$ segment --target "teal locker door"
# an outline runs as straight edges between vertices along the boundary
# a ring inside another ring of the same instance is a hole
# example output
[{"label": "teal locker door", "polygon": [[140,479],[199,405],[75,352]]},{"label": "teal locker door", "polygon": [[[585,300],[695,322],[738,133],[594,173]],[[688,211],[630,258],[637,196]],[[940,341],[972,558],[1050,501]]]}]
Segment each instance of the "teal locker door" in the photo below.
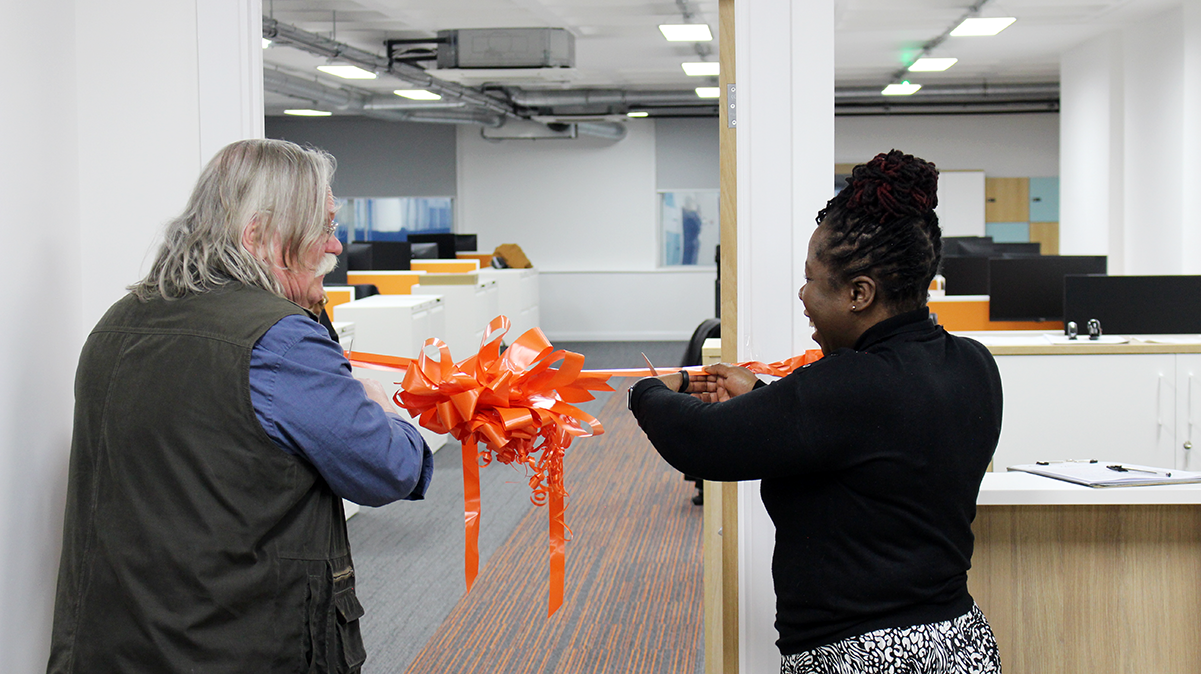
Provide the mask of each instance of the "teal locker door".
[{"label": "teal locker door", "polygon": [[1059,177],[1045,177],[1039,178],[1031,177],[1029,181],[1030,209],[1030,222],[1059,222]]}]

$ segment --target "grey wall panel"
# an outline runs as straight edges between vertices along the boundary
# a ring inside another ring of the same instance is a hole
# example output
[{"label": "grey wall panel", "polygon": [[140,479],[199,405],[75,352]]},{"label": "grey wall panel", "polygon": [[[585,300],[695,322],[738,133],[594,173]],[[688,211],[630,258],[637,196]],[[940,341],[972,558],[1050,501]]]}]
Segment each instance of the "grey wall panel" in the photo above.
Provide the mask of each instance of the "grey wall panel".
[{"label": "grey wall panel", "polygon": [[384,121],[360,117],[340,117],[314,118],[266,117],[265,136],[322,148],[337,157],[338,165],[333,188],[336,196],[343,197],[450,196],[457,196],[456,151],[456,126],[449,124],[428,124]]},{"label": "grey wall panel", "polygon": [[719,120],[715,118],[664,118],[655,120],[656,146],[656,187],[660,190],[693,189],[719,189]]}]

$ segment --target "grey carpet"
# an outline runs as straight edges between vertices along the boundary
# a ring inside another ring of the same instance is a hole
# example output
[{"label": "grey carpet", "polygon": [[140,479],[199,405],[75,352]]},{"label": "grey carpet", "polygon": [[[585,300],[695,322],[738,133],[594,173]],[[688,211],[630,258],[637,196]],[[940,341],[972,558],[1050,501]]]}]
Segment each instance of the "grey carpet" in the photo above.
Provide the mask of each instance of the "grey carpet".
[{"label": "grey carpet", "polygon": [[[463,488],[460,444],[452,439],[435,454],[433,481],[424,501],[395,503],[379,508],[364,508],[347,523],[356,567],[357,592],[367,612],[361,623],[368,656],[364,674],[386,674],[405,670],[465,592],[463,561]],[[481,570],[499,546],[509,537],[520,520],[533,508],[524,474],[499,463],[480,469],[482,511],[479,546]],[[554,347],[584,354],[585,368],[602,369],[643,367],[642,351],[657,365],[679,366],[687,342],[555,342]],[[588,413],[596,416],[612,393],[600,393],[596,400],[578,405]]]}]

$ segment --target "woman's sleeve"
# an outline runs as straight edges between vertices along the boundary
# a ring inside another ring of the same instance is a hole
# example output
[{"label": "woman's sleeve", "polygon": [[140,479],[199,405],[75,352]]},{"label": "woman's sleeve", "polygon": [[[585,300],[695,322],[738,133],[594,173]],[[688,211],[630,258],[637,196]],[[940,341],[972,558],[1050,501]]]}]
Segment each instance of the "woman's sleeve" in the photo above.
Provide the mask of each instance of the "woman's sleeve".
[{"label": "woman's sleeve", "polygon": [[823,470],[834,466],[828,451],[819,451],[817,439],[827,435],[828,419],[822,420],[824,403],[805,395],[805,388],[815,384],[814,377],[797,372],[768,386],[762,386],[722,403],[706,403],[688,395],[671,391],[656,379],[645,379],[635,384],[630,394],[630,407],[649,440],[668,463],[687,474],[715,481],[731,481],[780,477]]},{"label": "woman's sleeve", "polygon": [[368,398],[361,383],[352,377],[351,368],[341,351],[319,324],[301,315],[282,319],[261,338],[252,351],[250,373],[251,398],[255,413],[267,434],[282,450],[309,460],[339,496],[363,505],[376,506],[402,499],[421,500],[432,476],[432,453],[415,427]]}]

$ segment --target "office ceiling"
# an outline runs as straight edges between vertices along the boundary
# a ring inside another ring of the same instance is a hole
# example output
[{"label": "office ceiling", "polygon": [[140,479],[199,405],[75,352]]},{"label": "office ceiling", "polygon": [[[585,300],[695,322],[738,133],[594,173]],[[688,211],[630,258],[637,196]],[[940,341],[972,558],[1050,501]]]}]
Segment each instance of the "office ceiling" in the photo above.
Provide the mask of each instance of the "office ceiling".
[{"label": "office ceiling", "polygon": [[[576,67],[527,70],[435,70],[432,62],[423,65],[436,77],[466,86],[534,90],[620,89],[628,92],[673,90],[688,91],[698,86],[716,86],[716,77],[686,77],[680,64],[686,61],[717,61],[718,0],[267,0],[262,0],[265,17],[383,56],[387,39],[431,38],[442,28],[556,27],[568,29],[576,39]],[[950,37],[931,50],[930,56],[954,56],[960,61],[948,71],[907,76],[933,93],[939,86],[972,89],[1010,85],[1053,85],[1058,82],[1059,54],[1090,38],[1178,5],[1182,0],[987,0],[980,9],[980,16],[1015,16],[1018,21],[995,37]],[[862,93],[885,85],[930,41],[956,25],[979,0],[835,0],[835,78],[837,91]],[[264,51],[264,67],[338,86],[386,95],[403,84],[392,78],[353,82],[318,73],[315,68],[329,60],[292,48],[274,45]],[[657,29],[658,23],[682,23],[685,12],[692,15],[689,22],[709,24],[716,38],[709,44],[667,42]],[[267,91],[267,114],[298,106],[298,99]],[[921,101],[921,92],[908,101]]]}]

